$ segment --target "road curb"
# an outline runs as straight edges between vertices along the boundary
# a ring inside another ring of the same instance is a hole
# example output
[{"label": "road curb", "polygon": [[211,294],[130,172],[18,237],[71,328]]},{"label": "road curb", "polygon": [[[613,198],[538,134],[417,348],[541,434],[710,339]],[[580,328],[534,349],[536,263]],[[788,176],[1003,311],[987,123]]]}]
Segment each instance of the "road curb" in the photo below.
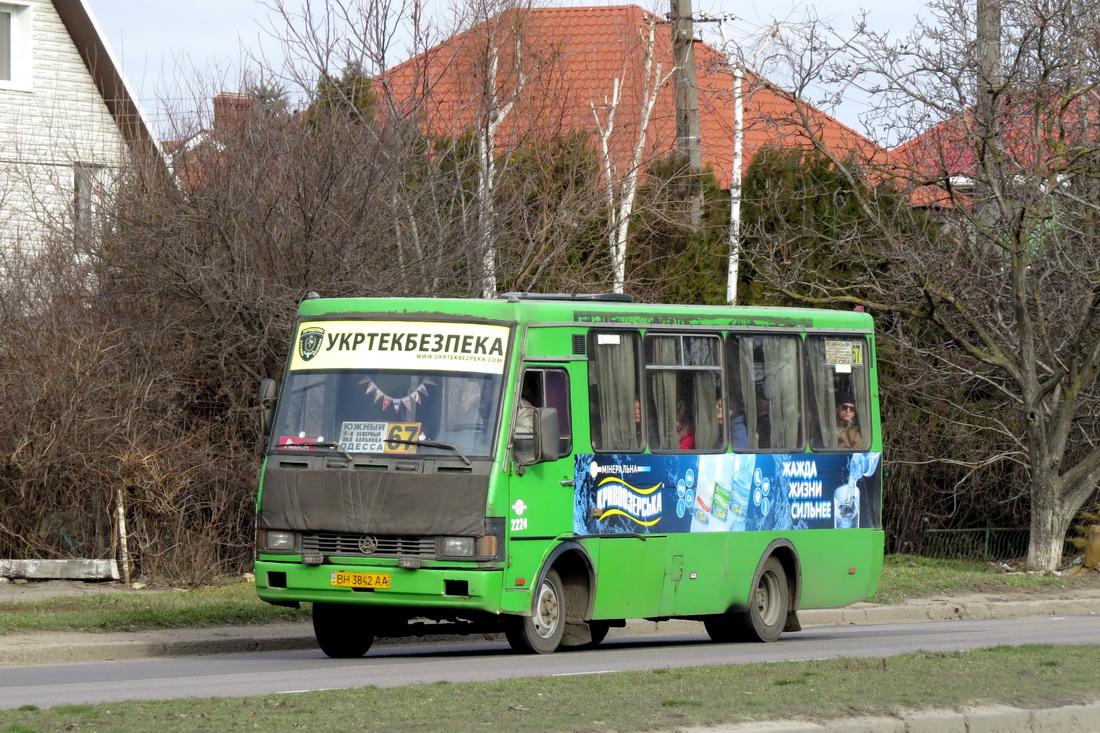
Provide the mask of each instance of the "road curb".
[{"label": "road curb", "polygon": [[156,657],[291,650],[316,647],[311,625],[306,624],[281,624],[276,626],[222,627],[210,629],[193,629],[173,630],[171,639],[166,632],[149,631],[102,634],[86,634],[64,633],[45,639],[38,635],[0,637],[0,666],[22,666],[96,661],[129,660]]},{"label": "road curb", "polygon": [[807,610],[799,612],[799,618],[803,625],[837,625],[898,623],[963,619],[1013,618],[1038,616],[1085,615],[1100,614],[1100,598],[1080,598],[1026,601],[962,602],[951,599],[909,604],[883,606],[862,603],[839,609]]},{"label": "road curb", "polygon": [[766,721],[710,727],[676,729],[676,733],[815,733],[844,731],[848,733],[1095,733],[1100,730],[1100,702],[1041,709],[1023,709],[1001,705],[951,710],[904,711],[895,716],[839,718],[821,723],[795,720]]},{"label": "road curb", "polygon": [[[14,634],[0,637],[0,666],[22,666],[174,656],[316,649],[311,625],[305,622],[267,625],[104,633],[61,632],[50,634]],[[1029,601],[981,602],[960,602],[949,600],[886,606],[861,603],[847,608],[800,611],[799,617],[803,626],[879,624],[945,620],[1100,614],[1100,598]],[[658,635],[705,634],[702,622],[675,619],[658,622],[631,619],[624,628],[612,628],[608,637]],[[399,639],[379,639],[378,645],[439,641],[440,637],[410,637]]]}]

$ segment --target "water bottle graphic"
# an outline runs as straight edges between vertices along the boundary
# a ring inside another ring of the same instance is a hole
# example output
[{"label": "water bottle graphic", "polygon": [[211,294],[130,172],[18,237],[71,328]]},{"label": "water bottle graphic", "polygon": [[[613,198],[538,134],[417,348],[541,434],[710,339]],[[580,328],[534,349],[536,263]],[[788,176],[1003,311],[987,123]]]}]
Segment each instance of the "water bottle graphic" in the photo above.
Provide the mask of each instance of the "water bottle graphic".
[{"label": "water bottle graphic", "polygon": [[860,519],[859,512],[860,492],[855,482],[851,481],[836,489],[833,500],[834,506],[834,528],[851,528],[858,527]]},{"label": "water bottle graphic", "polygon": [[691,532],[713,531],[713,527],[709,526],[711,523],[714,491],[713,482],[709,477],[705,478],[702,471],[697,480],[693,472],[690,477],[695,487],[688,490],[685,496],[685,500],[688,504],[688,509],[692,516]]},{"label": "water bottle graphic", "polygon": [[714,488],[708,483],[704,484],[700,484],[696,496],[696,509],[706,513],[712,513],[714,497]]},{"label": "water bottle graphic", "polygon": [[713,493],[713,501],[711,509],[713,516],[720,522],[726,522],[729,516],[731,501],[731,490],[721,483],[715,481]]},{"label": "water bottle graphic", "polygon": [[755,456],[747,455],[740,455],[735,457],[732,478],[730,510],[731,519],[729,530],[734,531],[744,531],[748,516],[750,499],[753,492],[755,461]]},{"label": "water bottle graphic", "polygon": [[834,491],[834,528],[856,528],[860,526],[860,491],[858,487],[859,480],[863,477],[873,475],[878,465],[881,455],[877,453],[856,453],[849,458],[848,471],[848,481]]}]

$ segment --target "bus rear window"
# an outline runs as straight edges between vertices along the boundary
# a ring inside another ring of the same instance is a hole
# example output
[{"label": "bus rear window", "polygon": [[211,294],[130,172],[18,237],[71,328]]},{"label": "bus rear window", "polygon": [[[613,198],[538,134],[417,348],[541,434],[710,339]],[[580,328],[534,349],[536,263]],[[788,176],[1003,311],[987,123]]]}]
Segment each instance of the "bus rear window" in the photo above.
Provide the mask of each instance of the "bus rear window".
[{"label": "bus rear window", "polygon": [[867,345],[863,338],[831,336],[809,336],[806,340],[806,384],[810,446],[816,450],[865,450],[870,445],[870,426],[864,417],[870,415],[870,406],[866,360]]}]

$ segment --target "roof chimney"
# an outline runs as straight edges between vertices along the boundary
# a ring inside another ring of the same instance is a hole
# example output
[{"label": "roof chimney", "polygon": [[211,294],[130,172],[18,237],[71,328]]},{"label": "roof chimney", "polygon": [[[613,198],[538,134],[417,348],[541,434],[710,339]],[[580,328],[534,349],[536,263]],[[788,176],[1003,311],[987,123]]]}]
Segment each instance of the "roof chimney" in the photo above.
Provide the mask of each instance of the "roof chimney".
[{"label": "roof chimney", "polygon": [[232,129],[239,129],[246,124],[252,113],[252,109],[256,103],[256,99],[250,95],[234,92],[222,92],[213,98],[214,116],[214,131],[226,131]]}]

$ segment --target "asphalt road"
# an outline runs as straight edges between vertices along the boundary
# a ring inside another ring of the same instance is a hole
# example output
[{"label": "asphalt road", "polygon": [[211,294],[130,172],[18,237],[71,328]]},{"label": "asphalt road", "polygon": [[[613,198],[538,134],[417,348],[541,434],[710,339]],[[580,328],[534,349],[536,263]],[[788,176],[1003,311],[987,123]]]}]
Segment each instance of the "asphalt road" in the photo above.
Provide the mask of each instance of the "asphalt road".
[{"label": "asphalt road", "polygon": [[556,675],[579,675],[660,668],[838,657],[884,657],[915,651],[948,651],[1030,643],[1069,644],[1094,643],[1100,638],[1100,615],[962,620],[853,626],[810,626],[773,644],[713,644],[703,634],[623,637],[608,640],[599,649],[539,656],[515,654],[502,642],[415,644],[376,648],[359,660],[331,660],[314,650],[196,656],[25,667],[0,668],[0,708],[103,702],[122,700],[254,695],[366,686],[389,687],[440,681],[468,681]]}]

